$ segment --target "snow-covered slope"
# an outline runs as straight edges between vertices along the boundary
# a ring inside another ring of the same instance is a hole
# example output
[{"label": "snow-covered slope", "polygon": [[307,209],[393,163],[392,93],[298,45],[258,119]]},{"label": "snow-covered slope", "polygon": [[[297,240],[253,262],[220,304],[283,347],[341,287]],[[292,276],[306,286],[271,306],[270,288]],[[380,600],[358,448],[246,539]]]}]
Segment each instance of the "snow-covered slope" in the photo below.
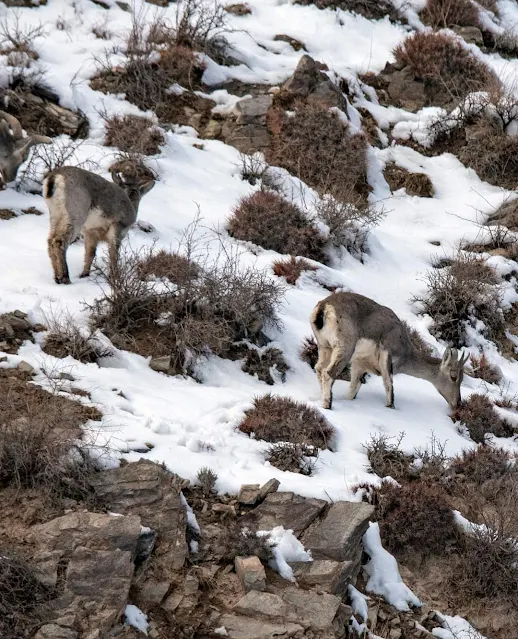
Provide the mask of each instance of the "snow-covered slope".
[{"label": "snow-covered slope", "polygon": [[[212,358],[202,365],[203,383],[153,372],[142,357],[126,352],[100,366],[68,360],[58,362],[41,351],[39,344],[28,344],[1,366],[11,366],[22,358],[39,369],[60,367],[72,373],[104,411],[104,423],[96,441],[107,439],[131,459],[139,459],[145,443],[154,445],[146,457],[165,463],[170,469],[191,480],[201,466],[210,466],[219,475],[218,490],[235,492],[242,483],[259,483],[276,476],[282,489],[320,498],[354,499],[350,489],[356,482],[376,479],[367,473],[367,459],[362,445],[374,432],[395,435],[405,430],[404,448],[424,447],[432,435],[447,443],[447,452],[453,454],[474,444],[451,421],[446,403],[429,383],[402,375],[395,379],[396,411],[385,409],[381,379],[371,377],[354,403],[345,400],[347,382],[336,382],[334,410],[323,412],[337,430],[337,450],[322,452],[313,478],[279,471],[264,461],[265,444],[243,435],[235,428],[255,395],[271,392],[320,406],[316,375],[297,356],[302,339],[310,333],[308,318],[315,303],[329,293],[307,276],[287,290],[282,316],[283,330],[269,334],[284,352],[291,369],[285,383],[270,387],[240,371],[240,363]],[[436,254],[449,254],[461,239],[473,240],[479,235],[482,216],[510,194],[480,181],[473,171],[465,168],[453,155],[428,158],[405,146],[370,150],[371,201],[388,210],[384,222],[371,235],[371,251],[362,264],[349,255],[322,269],[329,280],[388,306],[417,329],[441,353],[444,347],[428,333],[429,319],[417,316],[409,300],[424,289],[422,278]],[[391,50],[409,31],[386,20],[372,21],[350,14],[294,5],[288,0],[249,0],[252,15],[229,18],[234,29],[228,37],[243,65],[229,68],[208,61],[204,80],[211,85],[232,77],[249,82],[280,83],[292,73],[301,56],[286,43],[273,41],[276,33],[285,33],[304,42],[310,54],[344,77],[382,69],[391,58]],[[154,225],[154,234],[133,229],[126,240],[135,248],[145,245],[174,246],[200,209],[205,226],[222,228],[236,200],[254,189],[239,177],[239,152],[217,141],[203,141],[203,151],[194,147],[198,139],[193,128],[182,127],[166,134],[167,143],[151,162],[160,180],[141,203],[139,218]],[[18,11],[21,25],[43,23],[47,34],[32,43],[46,72],[46,82],[60,95],[62,106],[83,110],[91,123],[90,137],[77,151],[77,160],[96,161],[104,172],[113,158],[113,150],[103,146],[103,121],[98,113],[140,113],[121,98],[94,92],[87,84],[96,69],[94,59],[108,44],[92,35],[92,27],[104,20],[115,44],[122,44],[132,18],[114,3],[108,11],[88,0],[50,0],[46,6]],[[53,280],[46,249],[48,214],[39,217],[26,215],[0,222],[0,313],[18,308],[29,313],[32,320],[41,321],[44,314],[69,310],[80,323],[88,321],[81,302],[91,302],[99,292],[95,282],[80,279],[83,244],[74,244],[68,252],[73,286],[57,286]],[[381,172],[385,163],[396,160],[399,165],[428,174],[436,191],[433,199],[410,197],[403,190],[392,196]],[[46,208],[41,197],[9,189],[0,193],[0,208]],[[502,367],[509,395],[518,392],[518,365],[502,358],[488,346],[492,361]],[[253,264],[270,272],[276,253],[260,250],[253,253],[243,247],[243,264]],[[424,115],[376,106],[378,117],[417,124]],[[484,57],[506,80],[514,70],[514,63],[493,55]],[[466,378],[462,390],[464,397],[484,384],[478,380]],[[513,2],[499,0],[510,22],[518,20]],[[231,105],[233,98],[223,90],[218,93],[221,106]],[[508,269],[504,258],[492,257],[491,262],[505,273]],[[137,0],[135,9],[153,13],[157,8]],[[505,300],[513,302],[515,294],[510,287]],[[173,18],[174,4],[163,12]],[[13,13],[3,7],[0,19]],[[415,13],[411,23],[421,27]],[[35,379],[46,384],[43,374]]]}]

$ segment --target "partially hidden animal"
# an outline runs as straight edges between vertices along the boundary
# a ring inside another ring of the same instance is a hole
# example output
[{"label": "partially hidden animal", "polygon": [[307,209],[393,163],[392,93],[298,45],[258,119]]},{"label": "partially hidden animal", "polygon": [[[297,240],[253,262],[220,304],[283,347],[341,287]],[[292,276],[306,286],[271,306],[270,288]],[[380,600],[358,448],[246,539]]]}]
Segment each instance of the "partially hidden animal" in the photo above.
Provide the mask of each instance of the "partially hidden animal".
[{"label": "partially hidden animal", "polygon": [[54,273],[55,282],[59,284],[71,284],[66,256],[68,246],[83,233],[85,248],[84,267],[80,277],[88,277],[99,241],[106,241],[109,246],[109,258],[110,266],[116,264],[121,242],[131,226],[135,223],[141,198],[154,186],[154,179],[149,179],[143,182],[133,178],[123,179],[119,173],[111,171],[113,183],[89,171],[76,167],[62,167],[48,173],[43,182],[43,193],[49,209],[50,221],[50,230],[48,240],[48,252]]},{"label": "partially hidden animal", "polygon": [[0,111],[0,189],[5,188],[6,184],[13,181],[16,177],[19,167],[27,158],[32,147],[37,144],[47,144],[52,142],[51,138],[41,135],[36,134],[25,137],[21,124],[17,118],[3,111]]},{"label": "partially hidden animal", "polygon": [[321,390],[323,408],[331,408],[333,383],[349,363],[350,369],[349,399],[355,399],[361,385],[362,376],[367,372],[383,377],[387,407],[394,408],[393,374],[401,373],[424,379],[431,382],[451,407],[457,406],[461,399],[460,388],[463,378],[463,368],[468,355],[459,356],[457,349],[447,348],[441,360],[416,348],[411,341],[408,329],[392,310],[364,296],[348,292],[339,292],[329,296],[316,305],[310,317],[310,322],[318,347],[318,360],[315,369]]}]

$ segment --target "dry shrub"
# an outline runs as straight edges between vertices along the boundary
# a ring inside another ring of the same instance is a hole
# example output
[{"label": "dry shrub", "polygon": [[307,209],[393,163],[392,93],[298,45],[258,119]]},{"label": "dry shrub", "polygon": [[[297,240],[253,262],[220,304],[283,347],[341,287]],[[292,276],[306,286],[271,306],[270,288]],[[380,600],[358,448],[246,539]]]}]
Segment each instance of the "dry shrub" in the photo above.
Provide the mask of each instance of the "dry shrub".
[{"label": "dry shrub", "polygon": [[273,558],[272,548],[276,545],[271,540],[270,535],[265,535],[257,536],[257,527],[251,526],[244,527],[239,522],[229,521],[224,533],[222,540],[222,545],[224,549],[223,560],[229,563],[233,563],[236,557],[247,557],[256,556],[263,562],[267,562]]},{"label": "dry shrub", "polygon": [[329,230],[328,244],[334,247],[343,247],[351,254],[361,259],[362,254],[368,251],[368,237],[371,229],[380,223],[385,215],[385,209],[372,206],[357,206],[353,204],[341,201],[328,194],[316,202],[315,209],[316,218],[327,226]]},{"label": "dry shrub", "polygon": [[182,46],[204,53],[220,64],[228,64],[232,62],[227,53],[229,46],[224,34],[229,31],[227,23],[228,17],[224,6],[213,0],[180,0],[177,4],[175,22],[173,32],[175,45]]},{"label": "dry shrub", "polygon": [[429,177],[423,173],[412,173],[401,167],[393,163],[386,166],[383,172],[385,178],[391,190],[394,191],[404,188],[409,196],[426,197],[434,197],[434,191],[433,185]]},{"label": "dry shrub", "polygon": [[276,348],[270,347],[263,349],[259,349],[245,345],[246,352],[244,354],[244,360],[242,370],[250,375],[255,377],[269,385],[273,385],[276,381],[280,380],[281,382],[285,381],[286,374],[290,369],[284,358],[282,351]]},{"label": "dry shrub", "polygon": [[274,443],[281,442],[289,442],[293,444],[304,444],[323,449],[330,448],[333,435],[333,428],[317,409],[303,403],[294,401],[288,398],[279,397],[268,394],[254,399],[253,407],[246,412],[244,418],[238,427],[240,431],[257,439]]},{"label": "dry shrub", "polygon": [[32,60],[38,59],[38,55],[33,48],[33,43],[36,38],[46,35],[43,24],[34,27],[27,25],[22,25],[20,19],[20,14],[13,12],[0,23],[0,55],[7,55],[7,64],[11,66],[20,67],[24,67],[29,66]]},{"label": "dry shrub", "polygon": [[37,578],[36,573],[28,563],[17,555],[5,549],[0,549],[1,560],[0,565],[0,634],[5,639],[19,639],[31,635],[34,628],[38,623],[37,607],[50,600],[54,595],[53,590],[45,585]]},{"label": "dry shrub", "polygon": [[420,352],[427,355],[434,355],[435,353],[434,349],[424,340],[418,331],[410,326],[406,321],[402,321],[402,323],[405,327],[408,333],[408,335],[413,346]]},{"label": "dry shrub", "polygon": [[443,554],[448,551],[448,546],[453,546],[457,537],[457,531],[452,510],[444,491],[438,486],[429,482],[415,481],[409,484],[399,487],[384,481],[378,495],[379,500],[378,509],[381,538],[385,547],[392,552],[399,552],[407,550],[414,550],[428,552],[434,554]]},{"label": "dry shrub", "polygon": [[492,384],[498,384],[501,380],[502,377],[501,372],[497,366],[491,364],[484,353],[479,356],[471,355],[470,358],[471,369],[471,374],[473,377],[481,379]]},{"label": "dry shrub", "polygon": [[477,27],[480,25],[479,18],[479,10],[475,2],[468,0],[427,0],[426,6],[421,14],[426,24],[438,29],[449,28],[455,26],[472,26]]},{"label": "dry shrub", "polygon": [[512,425],[501,417],[496,410],[492,401],[485,395],[473,393],[468,399],[462,401],[457,408],[453,411],[451,416],[453,420],[459,422],[466,427],[471,438],[478,443],[484,443],[486,439],[487,434],[491,434],[497,437],[510,437],[515,434],[515,430]]},{"label": "dry shrub", "polygon": [[314,5],[320,9],[340,9],[350,11],[361,15],[370,20],[382,19],[388,15],[392,21],[398,20],[398,14],[393,4],[388,0],[296,0],[295,4],[306,5]]},{"label": "dry shrub", "polygon": [[481,133],[473,138],[469,139],[466,144],[459,149],[458,157],[461,162],[475,171],[480,179],[494,185],[514,190],[518,182],[518,135],[508,135],[497,130],[482,121],[478,126]]},{"label": "dry shrub", "polygon": [[516,469],[513,456],[510,452],[504,449],[488,445],[480,445],[476,448],[471,450],[464,451],[452,460],[451,467],[455,474],[460,474],[468,481],[472,482],[478,486],[482,486],[486,481],[497,479],[516,473]]},{"label": "dry shrub", "polygon": [[1,376],[0,383],[0,487],[32,488],[37,487],[53,498],[70,497],[76,499],[88,499],[91,493],[88,483],[88,477],[94,470],[94,465],[80,440],[81,432],[80,426],[90,419],[98,419],[102,416],[97,410],[27,383],[19,379]]},{"label": "dry shrub", "polygon": [[468,344],[467,327],[478,328],[478,323],[483,322],[482,334],[488,339],[500,344],[506,343],[506,327],[501,307],[502,295],[495,270],[487,264],[483,257],[460,252],[447,268],[431,269],[426,275],[427,294],[423,297],[414,299],[422,306],[422,311],[433,318],[434,324],[430,330],[436,337],[442,339],[456,347],[460,347]]},{"label": "dry shrub", "polygon": [[447,100],[461,100],[474,91],[482,91],[493,89],[498,83],[497,78],[488,66],[477,58],[461,41],[444,33],[425,32],[416,32],[408,37],[394,49],[394,56],[399,63],[412,69],[416,77],[421,79],[437,93],[445,93]]},{"label": "dry shrub", "polygon": [[231,346],[242,339],[258,340],[263,327],[270,325],[278,326],[277,311],[282,299],[283,290],[262,271],[252,267],[239,269],[239,255],[223,251],[219,257],[210,262],[206,255],[203,268],[191,258],[150,248],[135,252],[130,250],[122,253],[117,268],[111,269],[105,264],[98,273],[105,284],[102,296],[90,306],[94,326],[102,329],[117,345],[134,350],[145,356],[171,356],[171,372],[192,374],[200,357],[212,353],[223,357],[231,355]]},{"label": "dry shrub", "polygon": [[314,370],[316,365],[318,361],[318,346],[314,337],[312,336],[307,336],[303,341],[299,351],[299,355],[300,359],[308,364]]},{"label": "dry shrub", "polygon": [[285,442],[273,444],[267,449],[266,459],[273,466],[283,471],[296,473],[312,477],[318,457],[318,449],[310,445],[297,443],[295,444]]},{"label": "dry shrub", "polygon": [[146,155],[154,155],[160,153],[160,147],[165,141],[162,131],[156,127],[150,119],[133,115],[115,115],[106,119],[105,124],[105,136],[104,145],[116,147],[124,152],[131,153],[140,153]]},{"label": "dry shrub", "polygon": [[291,255],[288,259],[274,261],[272,265],[274,274],[279,277],[285,277],[287,284],[295,285],[298,279],[304,271],[316,271],[318,268],[303,258],[296,258]]},{"label": "dry shrub", "polygon": [[257,191],[251,195],[241,199],[229,218],[227,226],[228,232],[237,239],[254,243],[266,249],[281,253],[304,257],[323,262],[325,258],[323,253],[324,239],[316,228],[296,205],[283,198],[276,193],[269,191]]},{"label": "dry shrub", "polygon": [[48,334],[45,339],[42,349],[48,354],[57,358],[64,358],[69,356],[83,363],[96,363],[101,358],[113,356],[114,351],[104,344],[95,336],[91,330],[83,329],[75,322],[73,317],[67,313],[63,313],[58,316],[50,316],[45,319],[48,329]]},{"label": "dry shrub", "polygon": [[337,113],[317,106],[298,103],[293,106],[293,112],[289,115],[278,107],[270,110],[268,123],[272,138],[271,144],[264,155],[269,164],[282,167],[315,189],[322,195],[327,194],[339,201],[355,205],[365,205],[368,186],[366,178],[367,158],[367,140],[362,134],[351,134],[347,125],[343,123]]},{"label": "dry shrub", "polygon": [[405,433],[401,433],[393,443],[391,438],[384,434],[372,435],[370,441],[362,446],[366,451],[370,466],[370,470],[382,478],[389,477],[398,481],[404,479],[408,479],[411,474],[410,469],[414,460],[413,456],[405,454],[401,449],[401,443]]},{"label": "dry shrub", "polygon": [[214,491],[215,485],[219,476],[211,469],[207,467],[203,467],[198,471],[196,476],[199,483],[205,496],[210,496]]}]

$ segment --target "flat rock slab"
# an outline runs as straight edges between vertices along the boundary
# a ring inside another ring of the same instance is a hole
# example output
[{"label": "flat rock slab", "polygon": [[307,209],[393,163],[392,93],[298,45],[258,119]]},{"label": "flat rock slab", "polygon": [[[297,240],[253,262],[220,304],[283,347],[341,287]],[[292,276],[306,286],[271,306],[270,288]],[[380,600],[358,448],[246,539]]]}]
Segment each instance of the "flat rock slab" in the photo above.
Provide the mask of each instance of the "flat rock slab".
[{"label": "flat rock slab", "polygon": [[236,573],[240,580],[246,592],[253,590],[261,591],[265,590],[266,584],[266,577],[265,570],[261,562],[257,556],[252,556],[250,557],[236,557],[235,562],[235,567]]},{"label": "flat rock slab", "polygon": [[374,512],[374,507],[369,504],[343,501],[333,504],[324,518],[319,521],[304,534],[302,541],[306,549],[310,550],[314,559],[331,559],[337,561],[356,561],[362,538],[368,527],[371,518]]},{"label": "flat rock slab", "polygon": [[342,604],[340,598],[330,594],[320,594],[316,592],[303,590],[295,587],[289,587],[283,592],[282,599],[294,612],[298,622],[302,624],[308,623],[313,630],[328,631],[333,629],[335,625],[343,623],[345,628],[345,622],[352,611]]},{"label": "flat rock slab", "polygon": [[329,593],[337,596],[342,597],[346,594],[348,585],[354,578],[355,567],[353,562],[348,561],[340,562],[332,560],[317,560],[309,562],[290,562],[289,564],[293,571],[294,576],[298,584],[303,587],[309,588],[316,587]]},{"label": "flat rock slab", "polygon": [[131,515],[118,517],[100,513],[80,512],[73,512],[43,524],[33,526],[32,535],[35,541],[49,551],[61,550],[69,553],[79,546],[100,550],[113,550],[117,549],[131,552],[134,556],[141,531],[141,521],[139,516]]},{"label": "flat rock slab", "polygon": [[316,499],[309,499],[296,495],[291,492],[275,492],[267,495],[263,503],[242,518],[243,524],[253,524],[260,530],[270,530],[277,526],[282,526],[286,529],[291,529],[298,538],[304,531],[324,510],[327,505],[327,501]]},{"label": "flat rock slab", "polygon": [[219,627],[225,628],[227,635],[231,639],[272,639],[278,637],[282,639],[295,636],[301,637],[304,630],[300,625],[287,622],[271,623],[236,615],[229,614],[221,616],[218,622]]}]

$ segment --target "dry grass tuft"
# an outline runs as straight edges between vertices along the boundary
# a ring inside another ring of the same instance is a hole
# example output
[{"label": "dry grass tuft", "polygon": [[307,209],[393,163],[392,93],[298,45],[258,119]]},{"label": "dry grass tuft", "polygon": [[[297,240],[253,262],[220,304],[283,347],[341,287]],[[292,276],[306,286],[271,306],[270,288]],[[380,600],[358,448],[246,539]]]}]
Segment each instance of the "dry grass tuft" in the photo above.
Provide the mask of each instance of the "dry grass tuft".
[{"label": "dry grass tuft", "polygon": [[303,258],[296,258],[291,255],[288,259],[274,261],[272,265],[274,274],[279,277],[284,277],[287,283],[294,286],[302,273],[306,271],[316,271],[318,268]]},{"label": "dry grass tuft", "polygon": [[398,481],[408,479],[411,475],[410,469],[414,460],[413,456],[405,454],[401,449],[401,443],[404,436],[404,432],[395,439],[382,434],[376,435],[372,435],[370,441],[362,446],[366,451],[370,466],[370,470],[382,478],[390,477]]},{"label": "dry grass tuft", "polygon": [[303,403],[289,399],[268,394],[254,399],[253,407],[245,412],[245,417],[238,427],[240,431],[257,439],[274,443],[283,442],[289,442],[293,444],[303,444],[323,449],[330,448],[333,435],[333,428],[318,410]]},{"label": "dry grass tuft", "polygon": [[454,410],[451,416],[454,421],[458,421],[467,428],[470,436],[476,443],[485,443],[488,434],[498,437],[510,437],[514,435],[516,431],[512,425],[501,417],[496,410],[493,403],[487,396],[474,393],[467,399],[462,401],[460,405]]},{"label": "dry grass tuft", "polygon": [[479,10],[475,2],[468,0],[427,0],[426,5],[421,15],[425,23],[437,29],[450,28],[454,26],[472,26],[476,27],[480,26],[480,21]]},{"label": "dry grass tuft", "polygon": [[239,523],[231,520],[225,529],[222,544],[225,550],[223,559],[228,562],[233,562],[236,557],[246,557],[257,556],[261,561],[266,562],[273,558],[272,549],[274,546],[269,535],[257,536],[257,529],[251,526],[244,527]]},{"label": "dry grass tuft", "polygon": [[70,314],[64,313],[59,316],[46,317],[46,321],[49,331],[42,348],[46,353],[57,358],[64,358],[69,356],[83,363],[97,363],[101,358],[113,356],[113,350],[106,346],[97,338],[91,330],[84,330],[76,324],[73,317]]},{"label": "dry grass tuft", "polygon": [[157,155],[160,151],[160,146],[164,144],[165,140],[162,132],[150,119],[132,115],[115,115],[106,119],[105,128],[106,128],[104,144],[107,146],[117,147],[120,151],[128,153],[139,153],[145,155]]},{"label": "dry grass tuft", "polygon": [[196,476],[199,483],[205,496],[211,495],[214,491],[218,476],[213,470],[207,467],[203,467],[198,471]]}]

